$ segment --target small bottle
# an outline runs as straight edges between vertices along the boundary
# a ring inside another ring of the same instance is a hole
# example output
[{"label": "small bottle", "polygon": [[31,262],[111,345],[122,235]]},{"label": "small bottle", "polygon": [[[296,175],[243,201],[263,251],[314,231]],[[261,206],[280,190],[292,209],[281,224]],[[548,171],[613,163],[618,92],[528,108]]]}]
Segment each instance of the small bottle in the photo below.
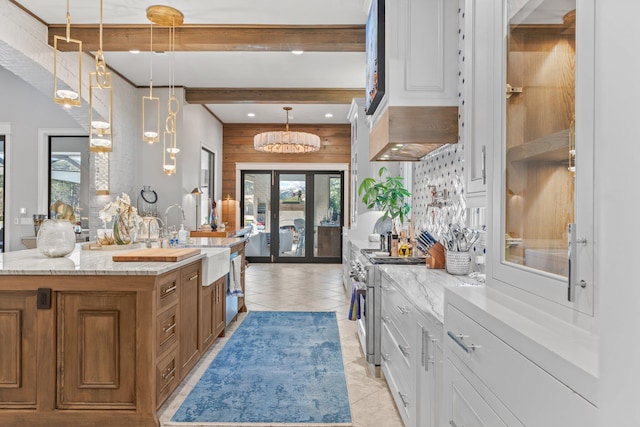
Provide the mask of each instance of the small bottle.
[{"label": "small bottle", "polygon": [[186,229],[184,228],[184,224],[181,224],[180,229],[178,232],[178,244],[182,245],[186,244],[187,235],[188,233]]},{"label": "small bottle", "polygon": [[399,241],[398,234],[394,233],[391,236],[390,252],[390,256],[393,257],[398,257],[399,255],[399,250],[398,252],[399,246]]}]

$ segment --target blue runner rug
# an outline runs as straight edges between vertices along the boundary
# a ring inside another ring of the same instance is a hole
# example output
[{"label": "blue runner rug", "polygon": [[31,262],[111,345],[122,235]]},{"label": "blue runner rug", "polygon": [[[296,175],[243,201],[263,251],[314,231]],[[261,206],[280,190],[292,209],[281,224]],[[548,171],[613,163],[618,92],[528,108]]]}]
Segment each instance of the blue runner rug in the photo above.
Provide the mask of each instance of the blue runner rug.
[{"label": "blue runner rug", "polygon": [[216,357],[172,418],[173,422],[280,423],[328,424],[351,423],[351,415],[336,317],[335,312],[278,312],[256,311],[248,314]]}]

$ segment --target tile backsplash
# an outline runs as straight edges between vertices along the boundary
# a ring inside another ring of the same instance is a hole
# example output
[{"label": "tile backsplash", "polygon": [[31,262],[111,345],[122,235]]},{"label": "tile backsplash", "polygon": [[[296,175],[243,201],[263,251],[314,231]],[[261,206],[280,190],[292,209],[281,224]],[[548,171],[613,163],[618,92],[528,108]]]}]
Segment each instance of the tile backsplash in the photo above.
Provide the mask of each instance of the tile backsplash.
[{"label": "tile backsplash", "polygon": [[[464,166],[464,143],[460,143],[443,146],[426,156],[418,162],[413,163],[412,190],[412,215],[417,232],[427,230],[437,238],[442,239],[444,231],[448,229],[450,223],[475,229],[482,230],[486,228],[484,208],[468,209],[466,204]],[[482,271],[482,259],[477,256],[483,256],[486,250],[484,232],[481,237],[471,250],[472,266],[473,271]],[[435,190],[436,197],[432,196]]]}]

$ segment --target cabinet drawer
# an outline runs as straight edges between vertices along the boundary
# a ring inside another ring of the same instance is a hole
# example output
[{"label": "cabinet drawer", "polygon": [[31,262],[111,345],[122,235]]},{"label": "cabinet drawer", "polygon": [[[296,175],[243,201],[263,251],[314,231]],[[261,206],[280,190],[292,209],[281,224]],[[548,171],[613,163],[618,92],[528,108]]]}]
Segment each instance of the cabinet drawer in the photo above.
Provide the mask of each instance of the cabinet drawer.
[{"label": "cabinet drawer", "polygon": [[446,386],[444,392],[450,404],[451,413],[447,414],[449,425],[454,427],[473,426],[487,426],[498,427],[506,425],[489,405],[471,385],[455,366],[448,360],[446,368],[450,373],[450,381]]},{"label": "cabinet drawer", "polygon": [[178,285],[178,271],[173,271],[161,277],[160,280],[157,291],[157,303],[158,311],[162,310],[178,301],[179,292]]},{"label": "cabinet drawer", "polygon": [[381,368],[388,386],[397,408],[403,420],[405,426],[410,426],[414,424],[415,410],[417,404],[414,383],[410,368],[397,346],[387,327],[383,325],[381,347],[382,357]]},{"label": "cabinet drawer", "polygon": [[[413,395],[415,391],[414,379],[415,375],[413,372],[412,355],[411,353],[413,349],[409,346],[401,348],[394,335],[385,324],[382,328],[381,339],[381,350],[382,366],[386,368],[390,372],[386,374],[393,376],[394,380],[400,392]],[[415,402],[410,403],[415,404]]]},{"label": "cabinet drawer", "polygon": [[156,366],[156,384],[157,406],[161,406],[164,401],[177,386],[179,382],[179,372],[178,349],[176,345],[167,355],[160,359]]},{"label": "cabinet drawer", "polygon": [[596,419],[595,407],[485,328],[449,303],[445,317],[445,339],[447,343],[447,350],[455,354],[509,409],[524,425],[569,425],[592,426]]},{"label": "cabinet drawer", "polygon": [[400,294],[396,287],[386,284],[382,284],[382,301],[381,305],[382,309],[382,318],[385,323],[394,325],[406,344],[412,340],[415,320],[412,313],[413,307],[402,294]]},{"label": "cabinet drawer", "polygon": [[157,351],[159,355],[163,354],[170,347],[177,342],[178,332],[178,304],[175,304],[161,313],[157,318],[156,333]]},{"label": "cabinet drawer", "polygon": [[182,282],[186,284],[191,282],[196,281],[200,284],[201,277],[200,272],[200,263],[196,262],[186,266],[181,269],[180,272]]}]

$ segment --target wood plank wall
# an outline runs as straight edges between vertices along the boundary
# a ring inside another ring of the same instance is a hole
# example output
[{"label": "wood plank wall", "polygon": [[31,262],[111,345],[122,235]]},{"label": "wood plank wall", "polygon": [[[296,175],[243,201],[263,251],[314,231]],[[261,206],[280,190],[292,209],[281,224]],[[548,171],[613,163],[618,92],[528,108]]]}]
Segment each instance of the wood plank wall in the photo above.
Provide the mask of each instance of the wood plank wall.
[{"label": "wood plank wall", "polygon": [[[222,197],[225,198],[229,194],[232,199],[238,200],[236,193],[236,162],[245,163],[249,162],[262,163],[342,163],[351,164],[351,128],[350,124],[328,125],[290,125],[290,130],[313,133],[319,135],[321,140],[321,148],[317,153],[297,154],[274,154],[257,152],[253,147],[253,139],[256,134],[267,131],[280,131],[285,129],[283,124],[224,124],[223,131]],[[350,175],[346,175],[344,183],[348,185]],[[345,200],[345,209],[348,202]],[[313,169],[311,164],[309,170]]]}]

